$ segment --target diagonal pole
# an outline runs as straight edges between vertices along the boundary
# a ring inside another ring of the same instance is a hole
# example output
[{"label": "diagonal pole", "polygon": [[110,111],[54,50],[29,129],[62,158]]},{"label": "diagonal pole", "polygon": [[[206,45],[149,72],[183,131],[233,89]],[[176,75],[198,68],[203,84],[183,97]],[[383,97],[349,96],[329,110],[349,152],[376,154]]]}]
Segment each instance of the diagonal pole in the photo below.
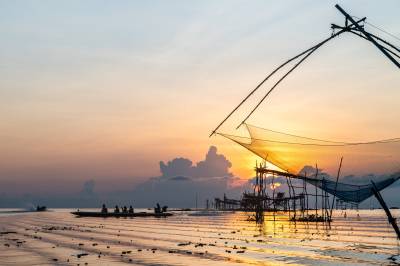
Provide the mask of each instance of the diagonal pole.
[{"label": "diagonal pole", "polygon": [[[356,32],[352,30],[350,31],[349,32],[355,35],[368,41],[370,41],[367,38],[357,31],[358,32]],[[382,46],[382,48],[393,55],[398,58],[400,58],[400,55],[399,55],[395,52],[391,50],[388,48]],[[396,50],[400,52],[400,50],[397,48],[393,48]],[[389,44],[388,44],[389,46],[391,45]],[[372,33],[371,35],[373,36]]]},{"label": "diagonal pole", "polygon": [[399,68],[400,68],[400,63],[394,58],[379,44],[376,41],[368,32],[364,31],[363,27],[362,27],[345,11],[337,4],[335,6],[346,18],[347,19],[354,24],[357,29],[365,35],[368,39],[370,41],[387,57]]},{"label": "diagonal pole", "polygon": [[310,51],[314,49],[317,46],[314,46],[293,57],[286,61],[275,69],[265,78],[237,105],[218,125],[211,133],[209,137],[210,137],[215,134],[220,127],[231,117],[233,113],[249,99],[265,82],[279,70],[286,65],[296,59]]},{"label": "diagonal pole", "polygon": [[400,239],[400,230],[397,224],[396,220],[392,215],[390,211],[382,197],[375,183],[371,180],[372,186],[372,190],[379,203],[380,203],[386,214],[388,218],[389,224],[390,222],[397,235],[397,238]]},{"label": "diagonal pole", "polygon": [[[354,24],[352,24],[345,27],[337,33],[333,34],[328,38],[324,40],[316,45],[311,49],[309,49],[309,52],[297,63],[283,76],[277,81],[263,97],[251,111],[245,118],[236,128],[237,129],[242,125],[246,123],[246,122],[261,104],[270,94],[283,79],[284,79],[293,71],[305,60],[320,47],[332,39],[341,34],[344,32],[351,31],[352,27],[353,28]],[[357,21],[360,22],[365,20],[365,18],[364,18]]]},{"label": "diagonal pole", "polygon": [[[355,26],[353,25],[345,25],[347,26],[343,28],[338,32],[310,48],[295,56],[286,61],[275,69],[263,80],[237,105],[218,125],[211,133],[209,136],[210,137],[215,134],[218,130],[232,115],[234,113],[260,88],[265,82],[279,70],[289,63],[298,58],[308,53],[313,53],[315,50],[328,41],[344,32],[351,30]],[[365,18],[358,20],[358,22],[365,20]],[[308,58],[309,54],[305,56]],[[271,90],[267,93],[268,95],[271,91]],[[304,60],[303,58],[302,61]]]},{"label": "diagonal pole", "polygon": [[340,174],[342,165],[343,157],[341,157],[341,158],[338,171],[335,185],[335,190],[333,191],[335,191],[333,195],[333,199],[330,211],[329,220],[331,220],[332,216],[333,206],[334,208],[334,203],[336,196],[338,181]]}]

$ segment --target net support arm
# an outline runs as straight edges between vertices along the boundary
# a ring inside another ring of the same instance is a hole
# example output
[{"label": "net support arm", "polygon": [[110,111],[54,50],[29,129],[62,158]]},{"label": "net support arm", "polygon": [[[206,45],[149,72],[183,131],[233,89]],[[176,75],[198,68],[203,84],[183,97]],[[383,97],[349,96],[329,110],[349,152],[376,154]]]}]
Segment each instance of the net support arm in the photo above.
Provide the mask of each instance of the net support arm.
[{"label": "net support arm", "polygon": [[[254,112],[261,104],[270,94],[281,81],[285,78],[294,70],[313,53],[320,47],[326,43],[339,35],[352,29],[354,25],[354,23],[351,23],[353,24],[348,25],[337,32],[333,34],[328,38],[322,41],[308,50],[308,53],[297,63],[282,77],[278,80],[264,96],[251,111],[242,122],[238,125],[236,129],[237,129],[247,121]],[[365,20],[365,18],[363,18],[355,22],[356,23],[358,23]]]},{"label": "net support arm", "polygon": [[[346,25],[346,27],[342,28],[342,30],[317,44],[310,48],[291,58],[286,61],[276,68],[265,78],[235,107],[218,125],[211,133],[209,136],[210,137],[215,134],[220,127],[231,117],[233,113],[237,111],[258,89],[272,76],[278,71],[285,66],[294,60],[314,50],[319,47],[324,43],[330,40],[340,34],[351,29],[353,25]],[[357,21],[359,22],[363,21],[366,19],[364,18],[359,20]]]},{"label": "net support arm", "polygon": [[286,61],[275,69],[263,80],[239,103],[218,125],[211,133],[209,137],[210,137],[215,134],[220,127],[231,117],[233,113],[237,111],[257,90],[272,76],[278,71],[282,68],[289,63],[305,54],[314,49],[317,45],[314,46],[293,57]]}]

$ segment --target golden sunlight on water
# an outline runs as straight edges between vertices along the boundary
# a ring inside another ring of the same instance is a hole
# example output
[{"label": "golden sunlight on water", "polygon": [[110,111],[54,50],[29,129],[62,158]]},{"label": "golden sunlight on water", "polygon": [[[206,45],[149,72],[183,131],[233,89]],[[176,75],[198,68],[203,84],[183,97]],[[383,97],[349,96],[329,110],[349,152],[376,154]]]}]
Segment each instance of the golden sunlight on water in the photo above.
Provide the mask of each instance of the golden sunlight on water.
[{"label": "golden sunlight on water", "polygon": [[[343,211],[334,211],[334,221],[330,226],[321,224],[300,222],[289,222],[286,216],[281,214],[275,216],[267,215],[263,224],[258,224],[248,219],[250,214],[242,212],[176,212],[174,216],[166,218],[76,218],[66,210],[48,212],[0,216],[0,265],[116,265],[123,264],[146,265],[277,265],[285,264],[300,265],[390,265],[398,263],[399,246],[392,228],[388,224],[383,210],[346,210],[346,219]],[[400,214],[397,210],[393,210],[396,217]]]}]

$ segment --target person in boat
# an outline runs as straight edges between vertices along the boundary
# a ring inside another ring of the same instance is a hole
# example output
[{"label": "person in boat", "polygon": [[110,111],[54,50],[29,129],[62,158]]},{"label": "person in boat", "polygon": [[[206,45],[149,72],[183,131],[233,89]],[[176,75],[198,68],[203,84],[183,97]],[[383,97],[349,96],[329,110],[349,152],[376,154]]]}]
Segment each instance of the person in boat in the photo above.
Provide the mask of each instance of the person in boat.
[{"label": "person in boat", "polygon": [[132,214],[134,213],[134,210],[131,204],[129,208],[129,213]]},{"label": "person in boat", "polygon": [[107,209],[105,204],[102,205],[101,213],[108,213],[108,209]]},{"label": "person in boat", "polygon": [[161,213],[161,208],[158,202],[156,206],[154,209],[155,213]]},{"label": "person in boat", "polygon": [[114,213],[120,213],[120,210],[117,204],[115,207]]},{"label": "person in boat", "polygon": [[162,208],[162,212],[167,212],[167,210],[168,206],[163,206]]},{"label": "person in boat", "polygon": [[128,210],[126,206],[125,205],[122,209],[122,213],[128,213]]}]

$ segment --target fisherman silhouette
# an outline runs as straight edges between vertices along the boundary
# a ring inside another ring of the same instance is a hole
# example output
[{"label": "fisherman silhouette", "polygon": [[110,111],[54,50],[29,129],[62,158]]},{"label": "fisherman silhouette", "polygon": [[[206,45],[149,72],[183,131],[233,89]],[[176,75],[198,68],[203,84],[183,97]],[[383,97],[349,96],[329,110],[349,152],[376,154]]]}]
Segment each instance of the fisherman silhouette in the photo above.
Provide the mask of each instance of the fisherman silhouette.
[{"label": "fisherman silhouette", "polygon": [[105,204],[103,204],[102,207],[101,212],[104,213],[108,213],[108,209],[107,209]]},{"label": "fisherman silhouette", "polygon": [[115,207],[114,213],[120,213],[120,210],[117,204]]},{"label": "fisherman silhouette", "polygon": [[154,209],[155,213],[161,213],[161,208],[159,204],[160,203],[157,203],[155,208]]}]

